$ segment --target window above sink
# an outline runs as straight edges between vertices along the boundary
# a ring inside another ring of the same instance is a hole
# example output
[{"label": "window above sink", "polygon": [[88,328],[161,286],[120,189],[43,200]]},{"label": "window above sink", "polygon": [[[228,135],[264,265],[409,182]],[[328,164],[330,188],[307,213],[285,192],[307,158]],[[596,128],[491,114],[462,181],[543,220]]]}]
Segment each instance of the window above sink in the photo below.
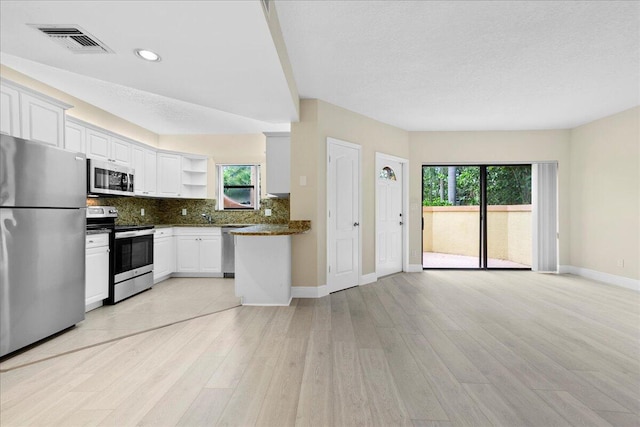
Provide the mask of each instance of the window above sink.
[{"label": "window above sink", "polygon": [[257,164],[219,164],[217,168],[218,187],[217,210],[258,210],[260,201],[260,166]]}]

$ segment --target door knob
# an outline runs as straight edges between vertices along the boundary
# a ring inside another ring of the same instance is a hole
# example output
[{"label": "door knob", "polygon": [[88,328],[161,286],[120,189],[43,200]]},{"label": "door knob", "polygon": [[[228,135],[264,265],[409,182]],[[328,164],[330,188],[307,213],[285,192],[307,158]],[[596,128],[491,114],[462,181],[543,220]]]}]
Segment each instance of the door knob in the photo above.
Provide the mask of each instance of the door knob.
[{"label": "door knob", "polygon": [[400,220],[399,225],[402,226],[403,224],[402,220],[401,222]]},{"label": "door knob", "polygon": [[360,225],[359,222],[354,222],[353,226],[356,227]]}]

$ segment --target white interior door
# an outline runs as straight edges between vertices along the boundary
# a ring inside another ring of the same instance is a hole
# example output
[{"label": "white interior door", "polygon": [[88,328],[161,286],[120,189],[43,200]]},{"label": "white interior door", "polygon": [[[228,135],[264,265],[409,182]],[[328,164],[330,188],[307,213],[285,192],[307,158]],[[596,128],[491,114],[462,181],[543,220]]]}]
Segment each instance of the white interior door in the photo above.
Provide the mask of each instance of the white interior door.
[{"label": "white interior door", "polygon": [[377,156],[376,161],[376,275],[380,277],[402,271],[403,259],[403,229],[406,222],[403,212],[403,170],[402,163],[382,156]]},{"label": "white interior door", "polygon": [[328,137],[327,142],[328,161],[327,176],[327,201],[328,211],[327,236],[328,268],[327,283],[330,293],[359,285],[360,267],[360,146],[333,139]]}]

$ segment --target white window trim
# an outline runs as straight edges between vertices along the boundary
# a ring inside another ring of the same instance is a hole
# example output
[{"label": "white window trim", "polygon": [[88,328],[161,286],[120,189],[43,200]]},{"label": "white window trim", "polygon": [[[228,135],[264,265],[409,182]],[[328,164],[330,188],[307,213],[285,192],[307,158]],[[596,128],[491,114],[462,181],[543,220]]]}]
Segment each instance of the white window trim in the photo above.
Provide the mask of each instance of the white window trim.
[{"label": "white window trim", "polygon": [[[260,163],[221,163],[216,165],[216,178],[217,182],[216,201],[216,210],[221,211],[255,211],[260,210],[261,192],[261,178]],[[255,180],[255,199],[254,209],[240,209],[224,208],[223,200],[224,190],[224,183],[222,173],[223,167],[227,166],[249,166],[254,168]]]}]

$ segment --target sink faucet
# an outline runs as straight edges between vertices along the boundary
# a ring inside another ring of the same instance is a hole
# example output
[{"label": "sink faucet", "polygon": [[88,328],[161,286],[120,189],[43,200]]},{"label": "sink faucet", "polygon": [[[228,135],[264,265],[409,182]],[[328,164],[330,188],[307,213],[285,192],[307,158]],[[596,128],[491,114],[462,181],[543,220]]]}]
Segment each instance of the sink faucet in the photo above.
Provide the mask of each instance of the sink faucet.
[{"label": "sink faucet", "polygon": [[213,223],[212,222],[212,216],[208,214],[204,213],[202,213],[201,216],[208,221],[209,224]]}]

